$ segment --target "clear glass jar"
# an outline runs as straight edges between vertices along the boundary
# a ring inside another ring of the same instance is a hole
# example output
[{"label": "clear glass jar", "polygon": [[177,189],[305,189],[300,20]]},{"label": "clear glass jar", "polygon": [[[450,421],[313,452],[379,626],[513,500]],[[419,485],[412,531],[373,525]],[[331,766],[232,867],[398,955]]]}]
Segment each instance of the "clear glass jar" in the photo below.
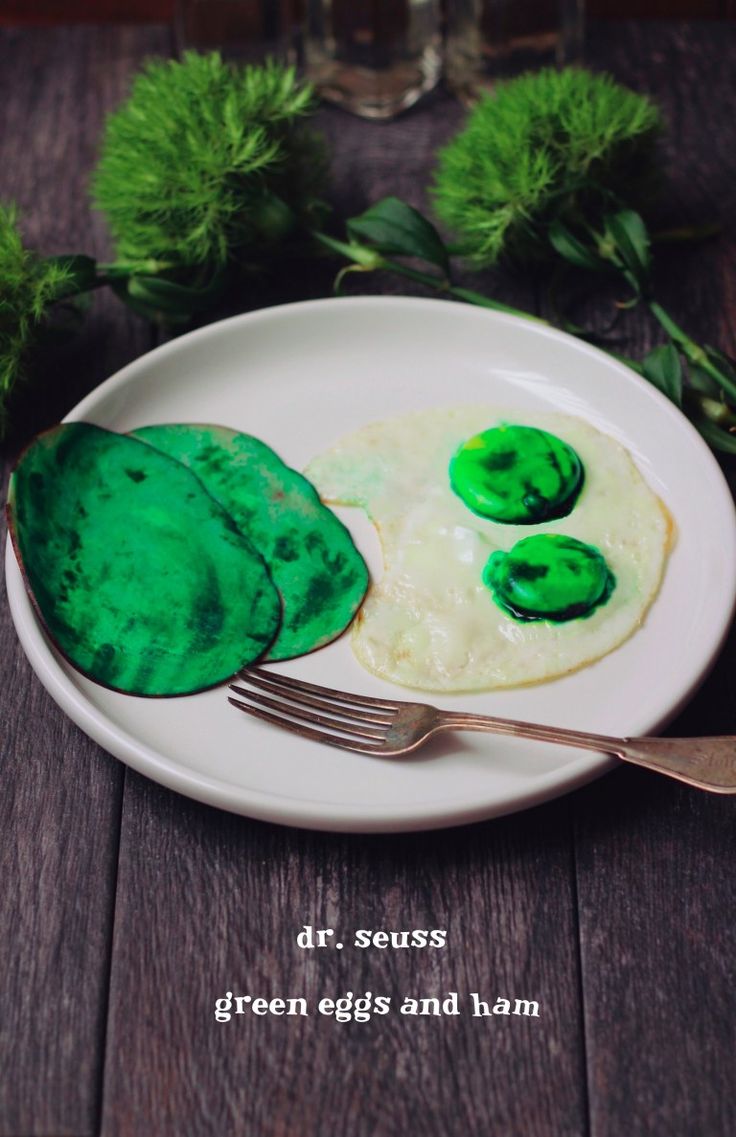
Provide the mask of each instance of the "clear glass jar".
[{"label": "clear glass jar", "polygon": [[410,106],[438,83],[442,65],[440,0],[307,0],[303,27],[302,60],[306,76],[313,82],[322,97],[364,117],[383,119],[391,117]]},{"label": "clear glass jar", "polygon": [[561,65],[581,61],[584,27],[584,0],[447,0],[445,70],[448,86],[468,102],[498,79],[510,77],[523,71],[549,65]]}]

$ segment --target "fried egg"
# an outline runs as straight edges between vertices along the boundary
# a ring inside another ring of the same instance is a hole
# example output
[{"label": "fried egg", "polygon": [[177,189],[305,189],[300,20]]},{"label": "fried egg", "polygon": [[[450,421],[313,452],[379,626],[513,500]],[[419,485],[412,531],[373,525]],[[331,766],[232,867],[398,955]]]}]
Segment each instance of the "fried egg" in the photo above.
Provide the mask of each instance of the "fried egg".
[{"label": "fried egg", "polygon": [[[372,585],[352,629],[352,646],[359,663],[382,678],[407,687],[444,692],[487,690],[540,682],[575,671],[615,649],[641,626],[660,586],[673,536],[672,518],[622,445],[576,417],[482,406],[431,409],[363,426],[311,461],[305,473],[327,503],[362,507],[379,531],[384,564],[383,577]],[[479,450],[487,454],[494,439],[497,466],[503,466],[497,434],[519,432],[521,423],[555,468],[555,487],[565,489],[565,507],[546,500],[536,513],[528,504],[539,505],[539,487],[551,482],[548,468],[536,486],[525,476],[524,507],[515,510],[487,493],[471,494],[466,460]],[[555,610],[555,593],[581,576],[584,601]],[[547,574],[550,556],[566,558],[559,572],[555,561],[555,589],[541,597],[533,578]]]}]

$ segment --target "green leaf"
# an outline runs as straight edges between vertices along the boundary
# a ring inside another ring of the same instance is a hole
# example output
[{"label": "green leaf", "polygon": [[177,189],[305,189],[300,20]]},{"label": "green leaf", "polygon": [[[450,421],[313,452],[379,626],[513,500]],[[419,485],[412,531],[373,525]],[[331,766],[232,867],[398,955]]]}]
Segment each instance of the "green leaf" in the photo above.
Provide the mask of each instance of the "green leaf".
[{"label": "green leaf", "polygon": [[682,367],[679,354],[673,344],[668,343],[654,348],[648,354],[642,361],[642,371],[645,378],[662,392],[680,408],[682,404]]},{"label": "green leaf", "polygon": [[722,429],[706,417],[696,417],[692,421],[700,433],[711,447],[724,453],[736,454],[736,435]]},{"label": "green leaf", "polygon": [[732,382],[736,383],[736,362],[729,356],[718,349],[706,344],[704,345],[706,354],[711,362],[715,364]]},{"label": "green leaf", "polygon": [[690,387],[694,390],[713,399],[717,399],[721,395],[721,390],[714,378],[699,366],[690,362],[688,365],[688,374]]},{"label": "green leaf", "polygon": [[282,241],[292,233],[297,226],[297,218],[295,213],[282,198],[273,193],[265,192],[262,197],[252,209],[252,221],[257,237],[269,243],[275,243]]},{"label": "green leaf", "polygon": [[445,276],[449,276],[450,268],[448,251],[438,231],[420,212],[396,197],[387,197],[369,208],[365,213],[347,221],[346,226],[349,237],[367,241],[383,254],[415,257],[437,266]]},{"label": "green leaf", "polygon": [[[719,350],[707,344],[698,352],[703,359],[703,369],[709,373],[712,378],[732,401],[736,400],[736,365],[732,359]],[[691,362],[698,366],[697,354],[694,360],[690,355]]]},{"label": "green leaf", "polygon": [[608,236],[614,243],[617,255],[631,282],[641,293],[647,290],[651,260],[649,235],[645,223],[639,214],[631,210],[623,210],[613,214],[606,215],[605,228]]},{"label": "green leaf", "polygon": [[138,314],[159,323],[176,324],[186,323],[192,316],[211,308],[223,291],[226,274],[219,271],[203,286],[186,285],[158,277],[136,276],[110,281],[114,291]]},{"label": "green leaf", "polygon": [[181,307],[177,309],[169,307],[165,312],[158,303],[146,296],[145,290],[133,284],[136,278],[110,280],[110,286],[117,296],[133,311],[138,315],[153,323],[172,325],[183,325],[189,322],[191,315],[190,311]]},{"label": "green leaf", "polygon": [[131,294],[145,301],[158,303],[161,308],[170,307],[174,309],[186,307],[191,311],[198,311],[207,307],[219,296],[224,286],[225,274],[221,272],[214,275],[206,284],[201,286],[187,285],[156,277],[131,277],[129,281],[129,290]]},{"label": "green leaf", "polygon": [[576,267],[593,271],[610,271],[610,266],[592,249],[582,241],[561,221],[557,219],[550,224],[548,231],[549,240],[557,252],[567,261]]}]

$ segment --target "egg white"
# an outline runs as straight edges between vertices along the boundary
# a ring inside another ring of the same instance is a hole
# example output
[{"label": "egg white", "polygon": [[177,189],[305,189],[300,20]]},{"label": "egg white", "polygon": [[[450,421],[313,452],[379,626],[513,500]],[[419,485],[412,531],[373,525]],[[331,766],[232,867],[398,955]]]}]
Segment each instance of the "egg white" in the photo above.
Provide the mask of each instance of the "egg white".
[{"label": "egg white", "polygon": [[[453,692],[502,688],[543,681],[574,671],[615,649],[640,626],[659,589],[674,531],[668,510],[644,480],[625,447],[576,417],[484,406],[433,409],[370,424],[349,435],[311,462],[305,472],[325,502],[363,507],[380,532],[385,574],[372,586],[353,626],[352,645],[357,659],[372,672],[394,683],[423,690]],[[539,427],[558,436],[576,450],[586,471],[583,489],[569,516],[537,525],[510,525],[491,521],[474,514],[450,488],[448,469],[452,455],[466,439],[503,422]],[[509,550],[521,538],[544,532],[564,533],[601,550],[617,582],[610,599],[589,616],[559,623],[545,621],[521,622],[501,611],[482,579],[482,571],[492,551]]]}]

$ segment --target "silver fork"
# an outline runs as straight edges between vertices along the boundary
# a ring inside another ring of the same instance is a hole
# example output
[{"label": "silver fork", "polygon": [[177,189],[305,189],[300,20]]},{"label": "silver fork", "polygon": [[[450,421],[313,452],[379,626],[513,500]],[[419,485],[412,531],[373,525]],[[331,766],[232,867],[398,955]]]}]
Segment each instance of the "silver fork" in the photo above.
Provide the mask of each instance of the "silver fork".
[{"label": "silver fork", "polygon": [[443,711],[424,703],[374,698],[312,684],[259,668],[249,668],[240,673],[249,686],[231,684],[229,689],[241,698],[229,697],[229,702],[240,710],[299,735],[349,751],[380,757],[399,757],[417,749],[437,733],[450,730],[470,730],[558,743],[614,755],[628,762],[654,770],[704,790],[719,793],[736,793],[736,736],[696,738],[619,738],[463,712]]}]

